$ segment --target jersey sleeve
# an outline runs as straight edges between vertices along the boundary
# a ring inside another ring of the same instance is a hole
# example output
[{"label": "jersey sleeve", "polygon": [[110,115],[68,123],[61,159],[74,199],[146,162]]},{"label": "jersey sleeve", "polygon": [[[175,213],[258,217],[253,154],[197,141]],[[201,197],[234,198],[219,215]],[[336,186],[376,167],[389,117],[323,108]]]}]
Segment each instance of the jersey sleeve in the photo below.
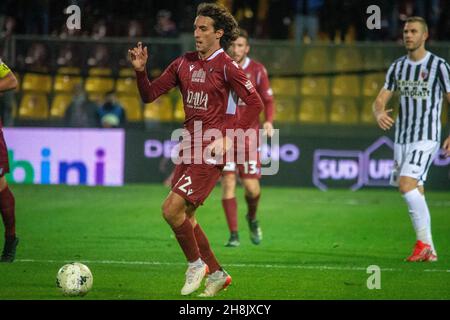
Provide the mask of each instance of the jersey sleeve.
[{"label": "jersey sleeve", "polygon": [[3,78],[5,78],[8,74],[8,73],[12,71],[10,69],[5,63],[4,64],[0,58],[0,79]]},{"label": "jersey sleeve", "polygon": [[173,61],[164,71],[159,77],[151,82],[150,81],[146,72],[146,70],[142,71],[136,71],[137,85],[142,99],[144,103],[149,103],[153,101],[163,94],[167,92],[171,89],[177,85],[178,81],[177,72],[181,62],[182,58],[180,57]]},{"label": "jersey sleeve", "polygon": [[232,89],[242,101],[244,101],[247,106],[244,110],[236,124],[236,128],[248,129],[259,115],[263,108],[263,104],[261,99],[254,86],[236,62],[233,61],[226,64],[224,68],[225,79],[230,85]]},{"label": "jersey sleeve", "polygon": [[391,91],[395,91],[397,89],[395,77],[395,71],[397,63],[393,63],[388,70],[388,73],[387,71],[384,87],[384,89]]},{"label": "jersey sleeve", "polygon": [[264,105],[264,109],[265,121],[273,123],[274,109],[273,92],[271,88],[266,68],[262,66],[258,72],[256,81],[257,79],[256,89],[260,96],[262,100]]},{"label": "jersey sleeve", "polygon": [[444,61],[440,64],[440,66],[438,72],[438,77],[442,90],[447,93],[450,93],[450,68],[448,63]]}]

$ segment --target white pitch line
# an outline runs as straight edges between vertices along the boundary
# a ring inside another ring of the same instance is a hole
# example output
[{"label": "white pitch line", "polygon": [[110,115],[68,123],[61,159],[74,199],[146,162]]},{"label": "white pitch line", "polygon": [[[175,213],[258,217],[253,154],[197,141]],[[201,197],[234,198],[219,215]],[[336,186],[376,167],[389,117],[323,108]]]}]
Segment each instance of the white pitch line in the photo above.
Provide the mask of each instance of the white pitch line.
[{"label": "white pitch line", "polygon": [[[250,268],[284,269],[305,269],[316,270],[353,271],[366,271],[368,267],[337,266],[315,265],[291,265],[269,264],[224,264],[223,266],[227,267]],[[187,263],[175,262],[143,261],[127,261],[121,260],[117,261],[113,260],[79,260],[80,262],[88,264],[111,264],[134,265],[152,265],[156,266],[160,265],[179,266],[185,266]],[[46,260],[24,259],[17,259],[16,262],[45,263],[68,263],[76,261],[74,260]],[[416,270],[406,270],[398,268],[379,268],[383,271],[397,272],[410,271],[418,271]],[[437,272],[450,273],[450,269],[426,269],[420,271],[427,272]]]}]

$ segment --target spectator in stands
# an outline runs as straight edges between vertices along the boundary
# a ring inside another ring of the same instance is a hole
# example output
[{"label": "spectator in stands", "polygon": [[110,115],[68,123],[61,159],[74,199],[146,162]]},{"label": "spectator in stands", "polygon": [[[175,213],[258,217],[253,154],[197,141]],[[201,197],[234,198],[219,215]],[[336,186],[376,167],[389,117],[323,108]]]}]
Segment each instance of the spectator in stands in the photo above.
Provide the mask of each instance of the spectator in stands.
[{"label": "spectator in stands", "polygon": [[124,127],[126,122],[126,116],[124,108],[117,102],[114,91],[109,91],[106,95],[104,103],[98,111],[100,121],[102,128],[107,128]]},{"label": "spectator in stands", "polygon": [[106,67],[110,66],[109,60],[110,56],[108,46],[107,46],[103,44],[98,44],[92,50],[90,55],[87,60],[87,63],[89,67]]},{"label": "spectator in stands", "polygon": [[141,37],[143,36],[143,29],[142,25],[139,21],[135,20],[131,20],[128,25],[128,27],[127,34],[128,38],[132,38]]},{"label": "spectator in stands", "polygon": [[295,39],[297,43],[302,43],[304,38],[305,32],[305,28],[308,41],[316,41],[319,30],[319,14],[324,4],[324,0],[293,0],[293,2],[295,13]]},{"label": "spectator in stands", "polygon": [[24,60],[25,66],[29,71],[40,72],[48,72],[48,64],[47,60],[48,54],[48,50],[46,46],[42,43],[34,42],[29,48],[26,56]]},{"label": "spectator in stands", "polygon": [[73,98],[71,102],[66,110],[64,119],[65,123],[65,126],[70,127],[87,128],[100,126],[98,109],[98,105],[91,101],[89,99],[82,85],[78,84],[74,89],[74,94]]},{"label": "spectator in stands", "polygon": [[106,21],[102,19],[94,24],[93,29],[91,37],[96,40],[106,37],[108,34],[108,30],[107,26]]},{"label": "spectator in stands", "polygon": [[159,37],[176,37],[178,34],[177,28],[175,23],[172,19],[172,14],[170,11],[166,10],[159,10],[157,14],[157,22],[154,28],[154,36]]}]

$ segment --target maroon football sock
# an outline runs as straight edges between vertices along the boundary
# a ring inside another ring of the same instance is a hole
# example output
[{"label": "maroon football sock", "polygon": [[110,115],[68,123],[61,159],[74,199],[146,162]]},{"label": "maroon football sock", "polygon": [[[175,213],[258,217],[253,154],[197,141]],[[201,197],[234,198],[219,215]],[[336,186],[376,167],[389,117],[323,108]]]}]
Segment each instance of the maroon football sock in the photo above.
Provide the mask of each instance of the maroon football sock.
[{"label": "maroon football sock", "polygon": [[201,255],[202,259],[208,266],[211,274],[215,272],[216,271],[221,269],[221,267],[216,258],[210,247],[209,241],[208,240],[205,234],[201,228],[199,224],[197,224],[194,228],[195,238],[196,238]]},{"label": "maroon football sock", "polygon": [[248,209],[248,215],[251,221],[256,219],[256,215],[258,203],[260,198],[260,193],[257,197],[253,198],[246,196],[245,197],[247,203]]},{"label": "maroon football sock", "polygon": [[200,258],[200,254],[199,250],[192,225],[187,217],[181,226],[176,227],[172,227],[179,244],[184,254],[189,262],[194,262]]},{"label": "maroon football sock", "polygon": [[230,232],[237,232],[238,230],[237,215],[237,202],[235,196],[234,198],[228,199],[222,199],[222,205],[224,209],[226,217],[227,222]]},{"label": "maroon football sock", "polygon": [[15,239],[15,199],[8,186],[0,193],[0,209],[4,225],[5,225],[5,239]]}]

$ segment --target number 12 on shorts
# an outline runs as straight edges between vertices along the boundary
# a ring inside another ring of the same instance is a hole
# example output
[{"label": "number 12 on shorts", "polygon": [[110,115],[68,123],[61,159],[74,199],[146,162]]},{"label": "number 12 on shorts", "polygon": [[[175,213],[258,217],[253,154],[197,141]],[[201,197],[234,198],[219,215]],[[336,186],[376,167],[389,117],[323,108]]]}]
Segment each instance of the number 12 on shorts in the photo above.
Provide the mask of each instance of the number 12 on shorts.
[{"label": "number 12 on shorts", "polygon": [[179,182],[180,181],[184,179],[185,183],[179,186],[178,189],[180,190],[188,195],[189,195],[193,192],[192,189],[187,190],[186,187],[187,187],[192,184],[192,181],[190,176],[186,176],[184,175],[180,178]]}]

